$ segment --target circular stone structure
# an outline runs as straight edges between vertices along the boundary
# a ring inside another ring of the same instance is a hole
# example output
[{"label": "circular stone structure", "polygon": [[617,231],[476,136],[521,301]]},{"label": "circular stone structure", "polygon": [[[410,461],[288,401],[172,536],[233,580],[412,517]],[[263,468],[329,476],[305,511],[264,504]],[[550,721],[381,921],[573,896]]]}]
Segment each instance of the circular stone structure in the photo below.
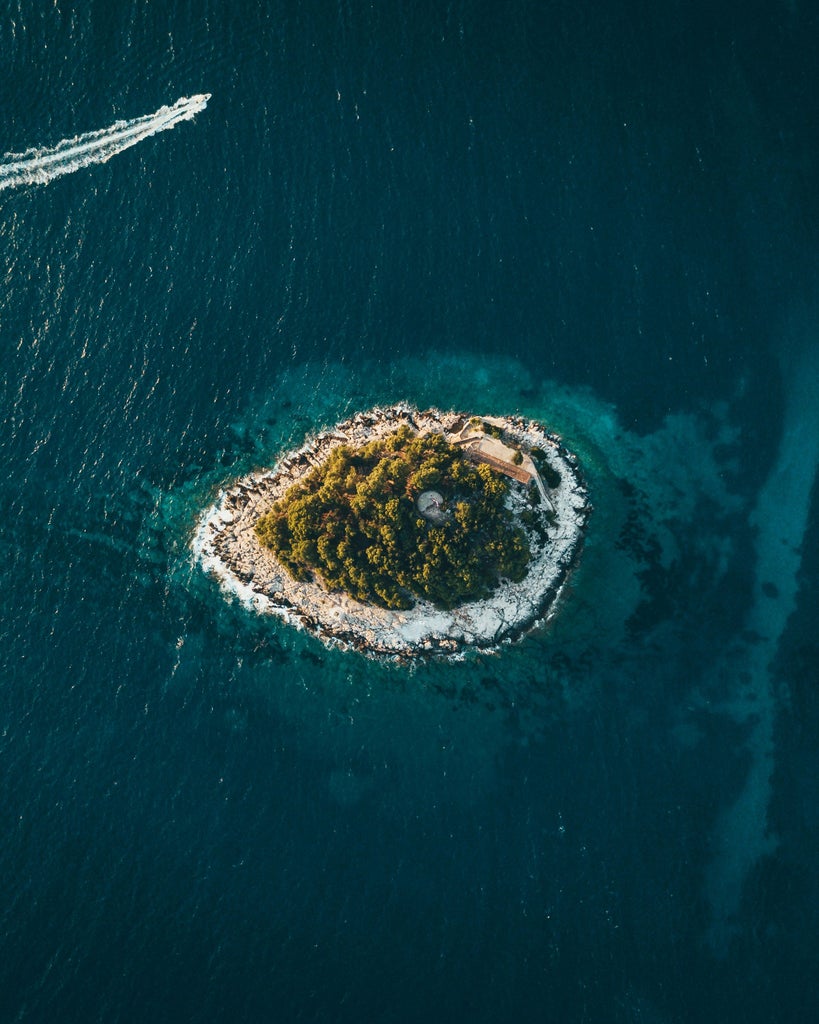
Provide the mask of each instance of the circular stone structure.
[{"label": "circular stone structure", "polygon": [[420,514],[432,522],[439,523],[445,520],[444,508],[444,500],[442,495],[438,492],[431,490],[421,492],[416,501],[416,505]]},{"label": "circular stone structure", "polygon": [[[554,614],[561,591],[579,556],[591,506],[575,457],[565,449],[560,438],[539,424],[516,417],[480,417],[400,404],[361,412],[308,440],[302,448],[285,454],[268,471],[252,473],[219,494],[216,502],[203,513],[194,535],[193,550],[204,570],[217,578],[222,588],[258,613],[266,613],[308,630],[329,646],[358,650],[370,656],[402,660],[435,655],[456,657],[469,650],[488,650],[516,639]],[[529,540],[530,556],[525,577],[517,583],[503,578],[487,597],[445,610],[417,598],[412,608],[396,611],[357,601],[342,592],[327,590],[319,580],[295,581],[256,535],[254,525],[293,485],[323,463],[331,451],[342,443],[356,449],[375,439],[389,436],[405,425],[418,434],[437,433],[461,448],[472,463],[483,463],[509,479],[507,506]]]}]

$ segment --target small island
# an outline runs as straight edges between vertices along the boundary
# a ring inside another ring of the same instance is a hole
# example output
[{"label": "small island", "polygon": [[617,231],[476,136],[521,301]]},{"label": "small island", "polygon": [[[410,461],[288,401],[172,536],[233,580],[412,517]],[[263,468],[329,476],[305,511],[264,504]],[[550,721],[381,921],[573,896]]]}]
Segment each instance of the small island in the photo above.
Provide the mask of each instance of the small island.
[{"label": "small island", "polygon": [[518,637],[554,613],[557,598],[579,556],[590,502],[575,459],[545,427],[516,417],[483,417],[396,405],[356,415],[281,458],[273,469],[245,478],[223,493],[202,518],[193,545],[204,569],[215,574],[223,586],[257,611],[270,613],[312,631],[326,643],[382,657],[404,659],[433,654],[455,656],[468,649],[490,649]]}]

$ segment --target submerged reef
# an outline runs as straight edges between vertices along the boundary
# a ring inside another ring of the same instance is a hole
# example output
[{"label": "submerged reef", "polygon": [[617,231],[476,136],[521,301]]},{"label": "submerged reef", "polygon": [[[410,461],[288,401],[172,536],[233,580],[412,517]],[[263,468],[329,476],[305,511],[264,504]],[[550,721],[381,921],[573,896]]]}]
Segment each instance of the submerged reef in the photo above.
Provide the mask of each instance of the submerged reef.
[{"label": "submerged reef", "polygon": [[557,599],[580,554],[590,503],[576,460],[557,437],[538,424],[514,417],[478,417],[431,408],[423,412],[407,405],[391,405],[360,413],[309,440],[301,449],[282,456],[271,470],[248,475],[226,490],[201,518],[193,548],[204,569],[217,577],[223,589],[254,609],[308,629],[328,645],[357,649],[368,655],[402,659],[434,654],[452,656],[468,649],[489,649],[517,638],[554,613]]}]

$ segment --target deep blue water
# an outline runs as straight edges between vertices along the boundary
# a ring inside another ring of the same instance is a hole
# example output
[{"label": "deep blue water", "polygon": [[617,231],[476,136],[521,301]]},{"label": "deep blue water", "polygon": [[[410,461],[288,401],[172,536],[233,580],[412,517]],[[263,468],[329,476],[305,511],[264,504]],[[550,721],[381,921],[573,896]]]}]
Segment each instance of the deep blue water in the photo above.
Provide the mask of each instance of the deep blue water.
[{"label": "deep blue water", "polygon": [[[819,408],[817,13],[807,4],[429,3],[98,2],[76,6],[20,0],[0,17],[0,151],[18,152],[147,114],[183,95],[213,93],[205,112],[120,154],[43,185],[0,191],[1,535],[0,742],[0,1021],[804,1021],[817,1013],[819,799],[817,794],[819,531],[815,485]],[[188,548],[196,518],[220,486],[353,408],[395,398],[541,417],[563,431],[584,460],[596,509],[582,566],[556,626],[499,655],[408,671],[325,650],[310,638],[233,607],[198,570]]]}]

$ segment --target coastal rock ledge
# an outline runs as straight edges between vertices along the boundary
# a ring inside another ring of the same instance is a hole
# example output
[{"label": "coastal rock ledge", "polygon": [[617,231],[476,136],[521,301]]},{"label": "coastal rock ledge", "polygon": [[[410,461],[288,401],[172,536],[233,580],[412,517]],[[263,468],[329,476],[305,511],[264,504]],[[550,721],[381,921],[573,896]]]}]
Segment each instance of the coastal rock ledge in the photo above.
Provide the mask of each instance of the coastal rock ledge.
[{"label": "coastal rock ledge", "polygon": [[[514,417],[481,417],[432,409],[421,412],[408,405],[398,404],[362,412],[313,437],[300,449],[283,455],[271,470],[252,473],[218,495],[217,502],[204,512],[195,531],[193,551],[204,570],[217,578],[221,587],[256,612],[271,614],[313,633],[327,645],[356,650],[373,657],[402,660],[433,656],[456,657],[468,650],[490,650],[518,638],[553,615],[562,590],[579,557],[591,503],[574,455],[565,449],[560,438],[537,423]],[[254,525],[291,486],[323,462],[331,451],[342,443],[355,447],[396,432],[404,423],[418,434],[437,433],[462,446],[473,461],[484,461],[511,478],[508,505],[528,536],[531,554],[527,572],[520,583],[502,579],[489,596],[446,611],[420,599],[409,610],[391,610],[353,600],[342,592],[331,592],[318,582],[296,582],[254,533]],[[504,450],[521,453],[505,462]]]}]

